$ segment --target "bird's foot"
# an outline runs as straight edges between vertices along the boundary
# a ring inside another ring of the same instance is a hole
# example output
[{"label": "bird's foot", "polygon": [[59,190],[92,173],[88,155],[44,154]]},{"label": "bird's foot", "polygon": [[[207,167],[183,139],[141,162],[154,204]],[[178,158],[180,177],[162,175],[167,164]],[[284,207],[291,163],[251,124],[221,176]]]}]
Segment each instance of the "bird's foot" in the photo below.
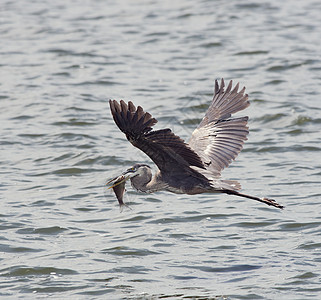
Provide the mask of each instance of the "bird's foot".
[{"label": "bird's foot", "polygon": [[274,199],[264,197],[260,200],[268,205],[272,206],[282,209],[285,207],[282,205],[281,205],[274,200]]}]

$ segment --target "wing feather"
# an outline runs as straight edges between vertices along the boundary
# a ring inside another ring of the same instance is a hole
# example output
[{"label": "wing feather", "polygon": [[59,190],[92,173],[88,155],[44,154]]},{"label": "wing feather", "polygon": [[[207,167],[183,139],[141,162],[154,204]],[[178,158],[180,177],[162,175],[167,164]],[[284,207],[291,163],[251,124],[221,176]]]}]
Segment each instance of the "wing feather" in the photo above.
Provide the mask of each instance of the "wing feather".
[{"label": "wing feather", "polygon": [[143,111],[142,107],[138,106],[137,109],[130,100],[127,105],[122,99],[119,104],[116,100],[109,100],[112,115],[115,122],[121,131],[125,133],[128,140],[136,147],[143,151],[151,158],[161,171],[165,172],[178,165],[196,175],[196,171],[188,167],[193,166],[200,168],[205,168],[201,159],[196,152],[191,149],[189,145],[184,142],[181,138],[177,136],[169,129],[165,129],[154,131],[152,131],[152,126],[156,124],[157,120],[148,113]]},{"label": "wing feather", "polygon": [[237,156],[242,149],[245,140],[247,140],[248,130],[247,123],[249,117],[231,118],[232,114],[242,110],[249,106],[248,96],[245,92],[245,87],[239,91],[239,83],[233,89],[231,80],[224,91],[225,84],[222,78],[220,86],[217,80],[215,82],[214,95],[213,100],[197,129],[194,130],[189,145],[199,156],[208,170],[214,178],[218,178],[222,170],[230,164]]}]

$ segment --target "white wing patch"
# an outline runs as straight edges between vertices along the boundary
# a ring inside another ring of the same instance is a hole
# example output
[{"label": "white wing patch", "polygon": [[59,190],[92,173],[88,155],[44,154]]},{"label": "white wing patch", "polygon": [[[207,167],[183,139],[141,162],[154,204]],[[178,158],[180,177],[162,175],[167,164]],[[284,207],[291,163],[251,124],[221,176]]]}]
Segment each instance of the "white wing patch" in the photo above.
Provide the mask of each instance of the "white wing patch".
[{"label": "white wing patch", "polygon": [[[242,149],[245,140],[247,140],[248,131],[247,122],[249,117],[234,118],[230,118],[232,113],[245,109],[249,104],[248,100],[248,95],[244,93],[244,88],[238,93],[238,83],[232,91],[232,81],[230,82],[226,91],[224,93],[224,81],[222,80],[220,88],[216,80],[215,87],[215,91],[213,100],[198,128],[194,130],[189,145],[200,157],[206,169],[210,174],[212,178],[216,178],[220,177],[221,171],[231,163],[237,156]],[[235,189],[238,189],[239,183],[230,181],[230,184],[235,184]],[[224,181],[228,184],[228,181]]]}]

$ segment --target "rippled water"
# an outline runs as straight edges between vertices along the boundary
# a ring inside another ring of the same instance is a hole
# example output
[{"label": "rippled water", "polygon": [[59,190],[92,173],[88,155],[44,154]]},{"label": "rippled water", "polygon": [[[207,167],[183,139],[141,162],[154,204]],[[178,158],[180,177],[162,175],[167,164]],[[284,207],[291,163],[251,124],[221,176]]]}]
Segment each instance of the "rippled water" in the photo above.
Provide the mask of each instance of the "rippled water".
[{"label": "rippled water", "polygon": [[[157,1],[23,1],[2,1],[0,5],[1,38],[0,57],[1,145],[0,278],[0,294],[3,298],[116,299],[198,298],[223,299],[321,299],[321,196],[320,187],[321,73],[320,14],[321,6],[319,1]],[[239,179],[246,193],[274,198],[287,207],[282,211],[255,202],[226,195],[178,195],[161,192],[145,196],[129,188],[125,199],[131,208],[120,212],[114,194],[104,191],[105,180],[127,168],[135,162],[151,163],[148,158],[128,142],[112,121],[108,105],[108,98],[131,100],[153,114],[159,121],[157,128],[170,127],[183,138],[187,139],[210,103],[215,78],[223,78],[246,85],[252,105],[243,113],[249,115],[251,132],[240,157],[222,174],[225,179]]]}]

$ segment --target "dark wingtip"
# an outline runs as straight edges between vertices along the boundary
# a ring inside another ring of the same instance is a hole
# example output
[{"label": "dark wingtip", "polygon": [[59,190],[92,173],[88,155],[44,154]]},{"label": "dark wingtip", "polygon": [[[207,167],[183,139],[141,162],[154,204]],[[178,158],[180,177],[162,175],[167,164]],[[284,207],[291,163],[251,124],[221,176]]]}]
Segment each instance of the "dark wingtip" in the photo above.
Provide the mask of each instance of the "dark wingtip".
[{"label": "dark wingtip", "polygon": [[113,118],[115,122],[119,129],[127,135],[135,137],[149,132],[152,130],[152,126],[156,124],[157,120],[151,116],[148,112],[144,112],[143,108],[139,105],[136,110],[136,106],[129,100],[128,105],[123,99],[118,102],[115,100],[109,100],[110,107]]}]

